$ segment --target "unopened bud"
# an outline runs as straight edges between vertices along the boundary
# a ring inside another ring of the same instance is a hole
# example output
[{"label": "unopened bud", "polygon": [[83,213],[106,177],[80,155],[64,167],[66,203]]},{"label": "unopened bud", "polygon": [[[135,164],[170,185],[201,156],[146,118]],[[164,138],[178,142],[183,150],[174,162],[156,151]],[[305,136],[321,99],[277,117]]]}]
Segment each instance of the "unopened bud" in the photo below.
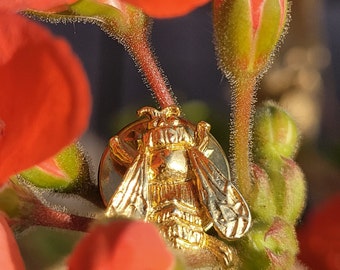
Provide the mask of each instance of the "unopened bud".
[{"label": "unopened bud", "polygon": [[280,214],[285,220],[293,224],[295,224],[297,220],[300,216],[303,209],[304,209],[306,197],[306,184],[305,180],[304,175],[300,168],[293,160],[289,159],[284,159],[284,164],[281,173],[282,180],[284,184],[284,190],[279,191],[284,194],[282,204],[278,207],[281,209]]},{"label": "unopened bud", "polygon": [[288,4],[288,0],[214,0],[214,26],[216,45],[216,49],[221,69],[226,73],[237,77],[249,74],[257,76],[264,72],[277,45],[284,31],[287,22]]},{"label": "unopened bud", "polygon": [[237,269],[260,269],[281,270],[292,269],[298,249],[298,244],[295,231],[294,226],[277,216],[273,218],[271,223],[267,223],[257,222],[253,224],[252,228],[247,235],[247,240],[240,244],[239,248],[243,251],[239,254],[242,265]]},{"label": "unopened bud", "polygon": [[29,182],[35,186],[42,188],[47,188],[52,189],[63,190],[69,188],[77,182],[81,180],[81,178],[89,176],[89,169],[85,155],[83,151],[80,146],[76,144],[72,144],[64,149],[55,156],[31,168],[20,173],[20,177]]},{"label": "unopened bud", "polygon": [[[267,166],[281,161],[282,157],[287,158],[292,158],[297,151],[299,139],[299,132],[295,123],[288,113],[284,111],[281,107],[270,101],[265,103],[256,110],[253,136],[254,142],[253,152],[255,161],[260,164]],[[269,162],[272,164],[267,164]]]},{"label": "unopened bud", "polygon": [[265,248],[267,255],[270,260],[271,266],[269,269],[291,269],[295,262],[295,258],[298,251],[298,243],[296,239],[296,235],[294,225],[290,224],[286,222],[280,218],[275,218],[274,222],[266,233],[264,238]]},{"label": "unopened bud", "polygon": [[271,223],[273,219],[277,212],[274,198],[270,184],[270,180],[269,177],[265,171],[257,165],[253,164],[252,172],[253,176],[253,185],[251,194],[248,202],[250,206],[255,219],[257,218],[263,222]]}]

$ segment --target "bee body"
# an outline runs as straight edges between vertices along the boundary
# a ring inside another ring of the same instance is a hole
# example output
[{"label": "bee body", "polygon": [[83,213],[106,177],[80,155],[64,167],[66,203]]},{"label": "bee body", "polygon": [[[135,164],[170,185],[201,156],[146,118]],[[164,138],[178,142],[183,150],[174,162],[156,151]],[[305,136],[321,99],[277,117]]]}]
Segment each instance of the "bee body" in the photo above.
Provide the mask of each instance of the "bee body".
[{"label": "bee body", "polygon": [[[229,180],[229,169],[223,152],[217,143],[209,133],[210,126],[204,122],[200,122],[196,127],[179,116],[180,112],[177,107],[169,107],[160,111],[146,106],[140,110],[139,114],[147,118],[132,124],[110,140],[110,149],[105,152],[101,163],[100,178],[100,184],[102,191],[102,196],[107,205],[106,216],[124,216],[142,219],[158,225],[160,232],[170,245],[176,249],[189,251],[204,250],[212,254],[219,263],[225,267],[230,267],[234,262],[233,251],[223,242],[207,234],[206,229],[213,225],[220,236],[226,239],[233,239],[241,237],[249,228],[251,218],[247,204],[237,190]],[[110,184],[111,174],[113,169],[122,177],[122,181],[113,194],[105,194],[106,187]],[[111,169],[106,168],[110,165]]]}]

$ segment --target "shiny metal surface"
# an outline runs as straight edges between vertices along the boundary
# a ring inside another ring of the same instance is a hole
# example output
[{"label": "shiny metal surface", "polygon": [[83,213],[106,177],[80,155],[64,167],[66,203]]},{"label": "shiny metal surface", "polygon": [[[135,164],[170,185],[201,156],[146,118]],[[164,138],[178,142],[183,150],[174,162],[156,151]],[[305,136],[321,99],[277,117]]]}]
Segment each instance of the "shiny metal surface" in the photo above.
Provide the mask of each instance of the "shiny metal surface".
[{"label": "shiny metal surface", "polygon": [[223,239],[235,239],[240,237],[248,231],[251,223],[250,211],[243,197],[231,182],[230,177],[228,163],[224,153],[220,146],[209,132],[210,125],[202,121],[195,126],[181,117],[178,107],[169,107],[159,111],[150,107],[144,107],[137,113],[143,118],[129,125],[110,140],[110,144],[103,155],[100,167],[99,178],[102,197],[104,202],[107,206],[106,216],[123,216],[140,219],[157,224],[161,233],[172,247],[182,250],[195,250],[204,249],[211,253],[222,266],[227,267],[233,264],[234,257],[232,249],[222,241],[207,234],[206,231],[211,225]]}]

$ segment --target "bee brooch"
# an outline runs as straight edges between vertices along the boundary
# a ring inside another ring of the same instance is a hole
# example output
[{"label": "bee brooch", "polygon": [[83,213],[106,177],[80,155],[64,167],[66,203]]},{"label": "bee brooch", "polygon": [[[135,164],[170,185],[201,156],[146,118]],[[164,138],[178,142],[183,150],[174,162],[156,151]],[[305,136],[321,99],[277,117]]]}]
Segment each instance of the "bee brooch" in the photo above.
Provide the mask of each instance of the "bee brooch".
[{"label": "bee brooch", "polygon": [[123,216],[140,219],[156,224],[164,238],[173,248],[189,252],[199,250],[203,250],[211,254],[222,268],[228,268],[235,263],[233,250],[223,241],[208,234],[207,230],[213,227],[221,239],[231,240],[239,238],[247,232],[251,223],[250,211],[245,200],[230,180],[228,163],[222,148],[210,133],[210,125],[205,122],[200,122],[195,126],[180,116],[180,108],[173,106],[160,110],[150,107],[144,107],[138,111],[138,115],[141,119],[127,126],[111,139],[102,157],[99,173],[99,183],[103,200],[107,207],[106,216]]}]

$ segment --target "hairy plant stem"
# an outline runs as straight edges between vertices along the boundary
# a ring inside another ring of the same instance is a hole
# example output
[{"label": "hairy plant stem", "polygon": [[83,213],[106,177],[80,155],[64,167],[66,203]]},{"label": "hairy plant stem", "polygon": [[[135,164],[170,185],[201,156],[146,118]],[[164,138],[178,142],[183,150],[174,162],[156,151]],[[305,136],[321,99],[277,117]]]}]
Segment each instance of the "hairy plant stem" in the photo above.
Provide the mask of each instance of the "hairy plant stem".
[{"label": "hairy plant stem", "polygon": [[38,204],[36,209],[34,210],[30,220],[33,224],[30,225],[51,227],[71,230],[84,232],[88,231],[90,225],[93,220],[92,218],[84,217],[57,211],[53,209],[46,207],[42,204]]},{"label": "hairy plant stem", "polygon": [[48,207],[41,203],[38,199],[32,197],[25,203],[29,203],[30,206],[26,205],[27,208],[23,210],[24,215],[20,219],[16,219],[12,220],[12,224],[14,227],[19,229],[19,231],[32,226],[42,226],[46,227],[64,229],[83,232],[87,232],[90,226],[94,219],[89,217],[80,216],[56,210],[52,208]]},{"label": "hairy plant stem", "polygon": [[162,109],[169,106],[176,105],[176,100],[172,93],[168,83],[151,50],[149,42],[145,33],[142,34],[132,35],[126,39],[126,44],[129,49],[130,53],[142,72],[150,88]]},{"label": "hairy plant stem", "polygon": [[10,225],[17,231],[22,231],[32,226],[43,226],[85,232],[88,230],[90,225],[94,220],[93,218],[75,215],[70,213],[66,213],[63,209],[55,209],[44,204],[28,187],[21,183],[21,185],[17,183],[15,177],[9,184],[9,187],[13,189],[17,197],[16,199],[20,202],[18,206],[20,210],[20,215],[17,215],[10,219]]},{"label": "hairy plant stem", "polygon": [[232,172],[235,179],[242,194],[246,197],[250,194],[251,180],[251,167],[252,163],[251,146],[252,135],[251,135],[253,112],[253,106],[255,97],[256,81],[256,76],[240,76],[232,91],[232,110],[231,133],[230,143],[231,147],[232,163]]}]

